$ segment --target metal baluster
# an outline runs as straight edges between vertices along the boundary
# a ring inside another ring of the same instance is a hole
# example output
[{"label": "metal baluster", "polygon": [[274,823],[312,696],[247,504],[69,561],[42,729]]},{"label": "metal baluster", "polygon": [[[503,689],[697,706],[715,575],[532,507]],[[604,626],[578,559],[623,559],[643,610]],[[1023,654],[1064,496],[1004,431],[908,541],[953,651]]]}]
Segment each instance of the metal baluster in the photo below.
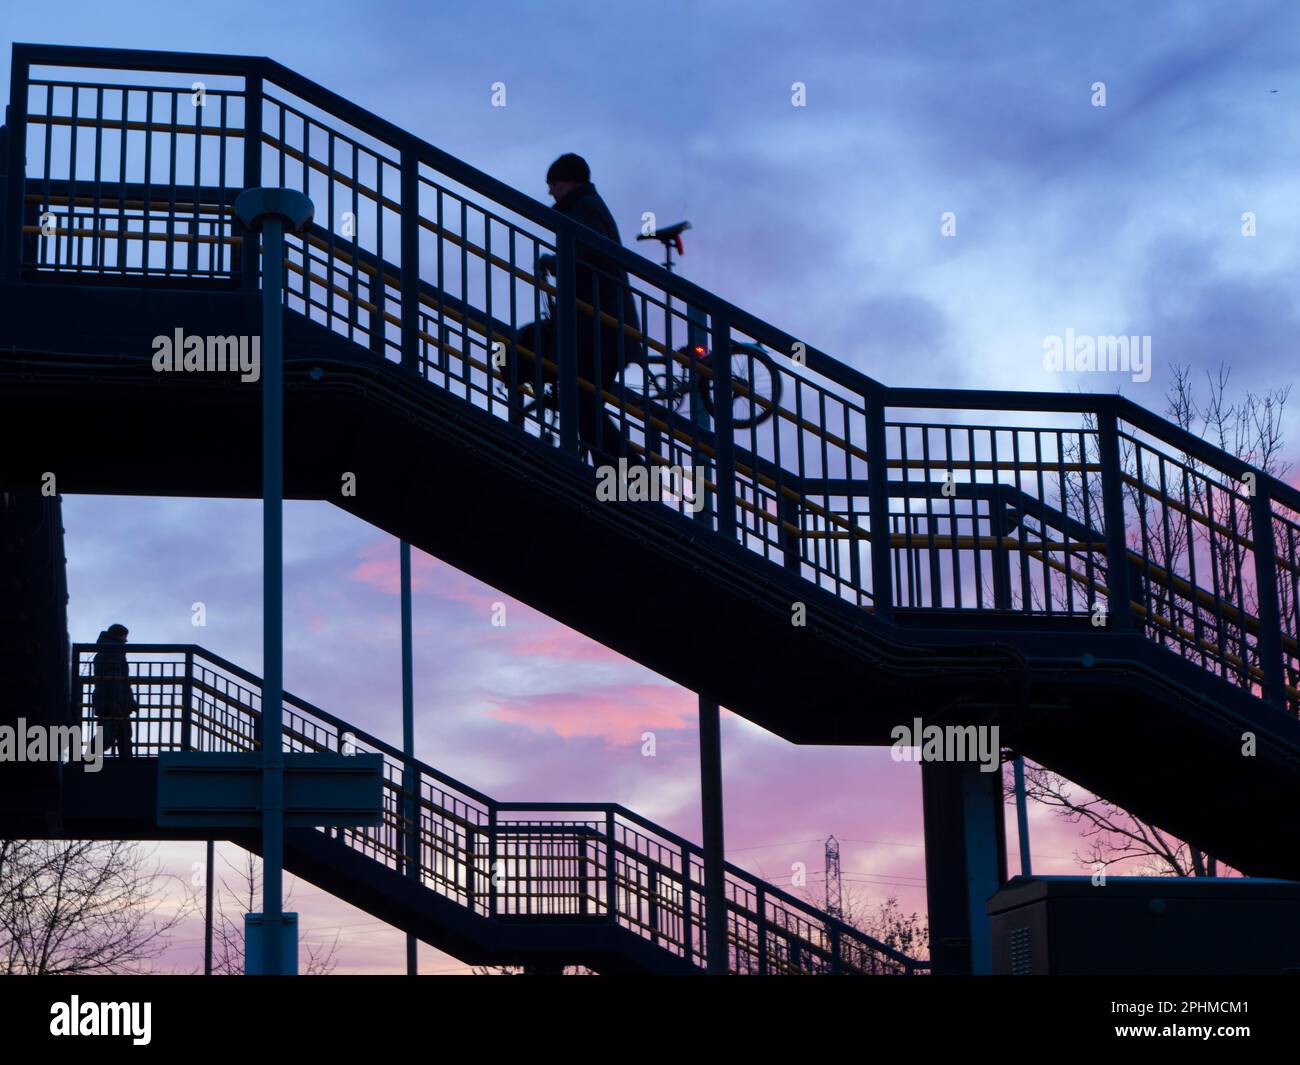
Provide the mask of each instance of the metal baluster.
[{"label": "metal baluster", "polygon": [[688,963],[694,964],[693,930],[692,921],[691,872],[691,857],[689,849],[682,848],[682,882],[683,886],[682,897],[683,940],[684,956]]},{"label": "metal baluster", "polygon": [[[488,916],[494,916],[499,912],[498,891],[498,884],[503,878],[502,870],[497,867],[501,859],[498,852],[497,837],[497,810],[494,804],[488,807],[488,830],[489,878],[488,909]],[[470,906],[472,911],[473,905],[471,901]]]},{"label": "metal baluster", "polygon": [[731,325],[725,315],[715,312],[712,316],[712,386],[714,393],[715,474],[717,515],[716,530],[727,539],[735,539],[737,534],[736,509],[736,472],[734,448],[733,387],[731,360]]},{"label": "metal baluster", "polygon": [[889,516],[889,496],[884,395],[878,390],[864,397],[867,410],[868,464],[868,484],[872,577],[872,595],[876,617],[886,621],[893,620],[893,580],[890,569],[892,531]]},{"label": "metal baluster", "polygon": [[184,665],[185,670],[182,693],[181,750],[188,751],[194,749],[192,735],[192,711],[191,707],[193,695],[193,672],[194,660],[192,651],[186,650]]},{"label": "metal baluster", "polygon": [[30,63],[22,46],[14,46],[11,73],[10,99],[7,124],[8,154],[5,168],[7,179],[3,225],[0,229],[4,236],[4,247],[0,251],[0,277],[10,280],[17,280],[20,273],[24,237],[23,231],[24,200],[26,181],[26,149]]},{"label": "metal baluster", "polygon": [[401,153],[400,193],[402,208],[400,222],[401,367],[405,370],[414,372],[418,370],[420,340],[419,333],[419,206],[418,157],[413,146],[405,146]]},{"label": "metal baluster", "polygon": [[606,876],[605,888],[607,913],[612,923],[617,923],[618,916],[616,890],[616,858],[615,819],[613,809],[607,809],[605,816]]},{"label": "metal baluster", "polygon": [[[243,189],[259,187],[262,183],[263,78],[260,73],[246,74],[244,100]],[[257,237],[241,223],[240,228],[241,241],[240,248],[241,282],[243,289],[259,289],[259,262]],[[146,203],[145,215],[147,228],[148,208]]]},{"label": "metal baluster", "polygon": [[651,934],[651,942],[658,945],[659,941],[660,915],[659,880],[658,864],[652,861],[647,864],[647,889],[649,897],[647,920],[647,924]]},{"label": "metal baluster", "polygon": [[579,446],[577,427],[579,405],[578,400],[576,294],[576,255],[575,238],[571,229],[565,227],[557,233],[556,358],[559,378],[560,445],[563,452],[577,457]]},{"label": "metal baluster", "polygon": [[175,256],[176,236],[178,120],[179,93],[176,89],[171,91],[170,127],[168,131],[168,209],[165,250],[166,249],[165,272],[171,274],[176,268]]},{"label": "metal baluster", "polygon": [[203,136],[202,117],[205,107],[195,106],[193,178],[193,196],[191,206],[192,223],[191,236],[187,260],[187,270],[191,276],[198,274],[199,248],[202,219],[200,196],[202,168],[202,150]]},{"label": "metal baluster", "polygon": [[1127,555],[1125,518],[1117,416],[1112,408],[1098,413],[1097,425],[1099,448],[1102,470],[1103,514],[1107,545],[1108,605],[1113,627],[1120,631],[1130,631],[1133,627],[1130,582]]},{"label": "metal baluster", "polygon": [[1264,701],[1284,709],[1286,701],[1285,677],[1281,631],[1281,621],[1277,573],[1276,546],[1270,495],[1264,486],[1257,483],[1251,503],[1256,585],[1259,612],[1257,650],[1263,675],[1261,687]]}]

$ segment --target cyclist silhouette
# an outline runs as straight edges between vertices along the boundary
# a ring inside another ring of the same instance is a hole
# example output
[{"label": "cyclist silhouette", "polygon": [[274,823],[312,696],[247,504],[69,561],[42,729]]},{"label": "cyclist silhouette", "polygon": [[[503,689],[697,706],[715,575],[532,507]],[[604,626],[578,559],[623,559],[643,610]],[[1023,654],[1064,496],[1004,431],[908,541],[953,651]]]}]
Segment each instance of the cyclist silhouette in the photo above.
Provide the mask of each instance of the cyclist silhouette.
[{"label": "cyclist silhouette", "polygon": [[[577,371],[580,378],[608,390],[623,368],[642,359],[642,344],[626,331],[640,329],[635,303],[623,268],[608,257],[578,245],[574,285],[577,299]],[[622,243],[615,220],[590,179],[590,168],[583,158],[570,152],[554,160],[546,175],[548,191],[555,201],[554,208],[614,242]],[[603,398],[580,388],[578,395],[578,436],[596,464],[614,463],[619,456],[629,455],[617,424],[606,412]],[[544,319],[521,327],[516,334],[517,344],[541,359],[558,362],[554,319]],[[555,372],[521,354],[513,380],[537,385],[555,381]],[[510,420],[515,424],[523,424],[522,398],[516,389],[510,396]],[[504,370],[508,383],[512,378],[509,363]],[[615,324],[601,320],[606,314]]]}]

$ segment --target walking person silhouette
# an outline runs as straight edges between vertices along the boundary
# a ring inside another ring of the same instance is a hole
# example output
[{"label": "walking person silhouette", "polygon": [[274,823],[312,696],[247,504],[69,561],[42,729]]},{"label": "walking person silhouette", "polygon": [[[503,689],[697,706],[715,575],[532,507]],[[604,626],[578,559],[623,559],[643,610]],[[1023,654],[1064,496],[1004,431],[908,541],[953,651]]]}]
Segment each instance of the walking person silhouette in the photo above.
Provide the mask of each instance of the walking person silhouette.
[{"label": "walking person silhouette", "polygon": [[130,715],[138,711],[138,704],[129,680],[129,669],[125,652],[128,629],[123,625],[115,623],[100,633],[97,641],[98,649],[93,661],[93,678],[94,682],[93,705],[96,720],[104,730],[104,752],[115,751],[123,758],[133,758],[133,730]]}]

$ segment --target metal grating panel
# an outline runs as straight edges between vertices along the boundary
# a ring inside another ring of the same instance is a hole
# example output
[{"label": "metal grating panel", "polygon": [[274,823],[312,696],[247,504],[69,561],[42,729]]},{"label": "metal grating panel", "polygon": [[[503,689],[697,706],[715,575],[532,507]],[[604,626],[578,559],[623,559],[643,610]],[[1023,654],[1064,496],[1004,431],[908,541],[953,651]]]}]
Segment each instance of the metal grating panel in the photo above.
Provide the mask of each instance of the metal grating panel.
[{"label": "metal grating panel", "polygon": [[1027,926],[1014,929],[1010,936],[1010,969],[1012,975],[1033,975],[1031,930]]}]

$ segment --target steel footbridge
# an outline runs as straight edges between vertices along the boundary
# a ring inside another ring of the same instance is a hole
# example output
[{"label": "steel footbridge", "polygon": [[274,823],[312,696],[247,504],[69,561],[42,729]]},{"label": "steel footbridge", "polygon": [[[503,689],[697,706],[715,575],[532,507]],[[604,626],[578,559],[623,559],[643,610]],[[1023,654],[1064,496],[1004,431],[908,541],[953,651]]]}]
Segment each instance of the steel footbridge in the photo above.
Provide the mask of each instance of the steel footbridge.
[{"label": "steel footbridge", "polygon": [[[317,206],[312,226],[286,241],[285,484],[288,497],[329,501],[795,743],[887,745],[899,723],[997,725],[1002,743],[1249,874],[1300,879],[1300,819],[1288,812],[1300,781],[1300,492],[1120,396],[890,387],[569,219],[267,58],[16,45],[4,137],[0,309],[0,489],[34,493],[52,472],[60,494],[260,496],[260,389],[232,372],[158,372],[157,337],[246,338],[259,334],[260,249],[232,209],[242,189],[271,185],[302,190]],[[396,820],[349,838],[298,832],[289,867],[335,891],[329,870],[356,867],[362,906],[468,957],[585,957],[607,966],[699,967],[704,936],[690,845],[616,807],[544,810],[564,820],[526,819],[421,765],[419,831]],[[736,970],[912,970],[912,963],[729,867],[727,925]],[[988,860],[959,828],[973,816],[969,780],[953,767],[926,766],[925,798],[935,957],[968,941],[958,903],[935,885]],[[223,722],[214,742],[246,742],[257,680],[200,649],[157,649],[189,692],[179,712]],[[590,453],[701,472],[706,498],[603,502]],[[639,363],[647,352],[710,390],[712,418],[661,401]],[[762,346],[778,368],[780,388],[764,396],[726,358],[694,359],[694,348],[727,353],[737,344]],[[341,722],[294,700],[287,744],[335,744]],[[521,328],[553,308],[554,352],[530,351]],[[97,802],[68,790],[62,823],[93,822]],[[551,381],[555,402],[522,412],[509,397]],[[375,738],[364,741],[391,760],[393,788],[409,768]],[[243,694],[217,697],[203,676],[219,673]],[[610,310],[609,286],[627,295],[636,315]],[[555,864],[525,873],[535,846]],[[541,922],[519,907],[555,906]]]}]

